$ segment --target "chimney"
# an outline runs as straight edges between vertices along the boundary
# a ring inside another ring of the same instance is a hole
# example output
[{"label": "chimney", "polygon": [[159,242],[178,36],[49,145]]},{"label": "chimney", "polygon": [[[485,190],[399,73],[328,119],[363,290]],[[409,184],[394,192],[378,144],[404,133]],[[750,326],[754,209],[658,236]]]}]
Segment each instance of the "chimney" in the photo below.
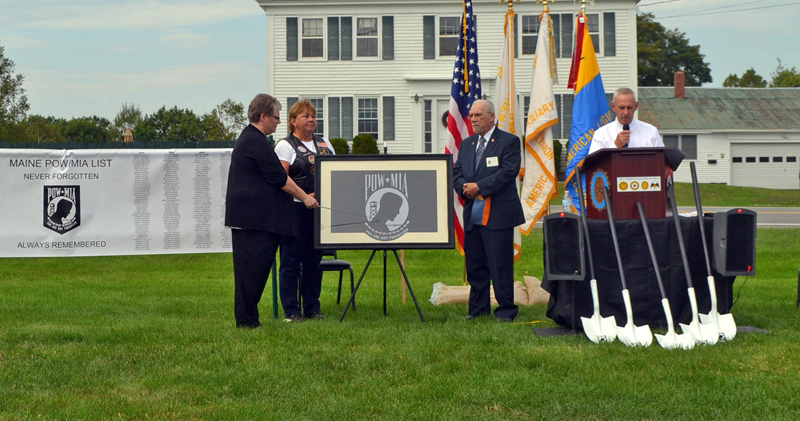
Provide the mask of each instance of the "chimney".
[{"label": "chimney", "polygon": [[679,70],[675,72],[674,79],[674,94],[675,98],[685,99],[685,73]]}]

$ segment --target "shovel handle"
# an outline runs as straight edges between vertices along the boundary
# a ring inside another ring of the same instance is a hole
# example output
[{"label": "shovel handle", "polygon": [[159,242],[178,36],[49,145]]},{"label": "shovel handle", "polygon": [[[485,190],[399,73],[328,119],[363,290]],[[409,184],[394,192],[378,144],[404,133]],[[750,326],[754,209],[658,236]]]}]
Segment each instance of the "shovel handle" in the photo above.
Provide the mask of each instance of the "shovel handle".
[{"label": "shovel handle", "polygon": [[620,277],[623,294],[627,291],[627,288],[620,249],[613,214],[609,191],[607,186],[603,183],[604,198],[606,203],[606,211],[612,236],[612,239],[615,251],[617,261],[620,273]]},{"label": "shovel handle", "polygon": [[669,180],[667,187],[667,194],[669,198],[676,234],[678,241],[684,270],[688,288],[693,290],[693,284],[687,255],[679,218],[678,211],[675,199],[674,188],[672,180]]},{"label": "shovel handle", "polygon": [[584,201],[582,178],[580,167],[575,167],[576,175],[576,181],[579,200],[579,207],[581,220],[582,230],[584,234],[586,247],[588,254],[588,260],[591,278],[595,280],[595,273],[593,263],[593,257],[590,238],[588,222],[588,216],[586,215],[586,211]]},{"label": "shovel handle", "polygon": [[639,214],[641,220],[653,266],[662,299],[666,299],[666,294],[658,265],[656,256],[647,221],[645,215],[642,203],[637,201],[637,206]]},{"label": "shovel handle", "polygon": [[698,223],[700,230],[706,266],[708,275],[711,276],[712,274],[705,231],[700,193],[699,190],[699,185],[697,179],[695,162],[693,160],[690,164],[692,179],[694,195],[697,213]]}]

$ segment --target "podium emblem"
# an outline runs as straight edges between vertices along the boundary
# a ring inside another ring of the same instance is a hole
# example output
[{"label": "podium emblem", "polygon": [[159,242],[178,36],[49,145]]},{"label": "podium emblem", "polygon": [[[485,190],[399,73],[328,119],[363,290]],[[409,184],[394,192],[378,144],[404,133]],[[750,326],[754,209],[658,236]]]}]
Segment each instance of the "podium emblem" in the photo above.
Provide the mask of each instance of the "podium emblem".
[{"label": "podium emblem", "polygon": [[606,200],[603,188],[604,184],[608,188],[610,188],[610,184],[608,179],[608,175],[603,169],[599,169],[593,173],[590,185],[590,193],[592,206],[599,211],[606,209]]}]

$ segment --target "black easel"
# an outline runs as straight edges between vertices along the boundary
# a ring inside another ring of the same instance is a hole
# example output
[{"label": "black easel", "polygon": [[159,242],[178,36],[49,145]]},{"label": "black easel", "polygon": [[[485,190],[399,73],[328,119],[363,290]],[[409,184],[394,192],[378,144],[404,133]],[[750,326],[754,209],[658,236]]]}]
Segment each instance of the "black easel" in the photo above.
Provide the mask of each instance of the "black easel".
[{"label": "black easel", "polygon": [[[375,255],[378,250],[373,250],[368,261],[350,298],[340,318],[340,322],[342,322],[350,306],[355,301],[355,296]],[[406,273],[400,261],[397,251],[392,248],[397,264],[401,271],[403,278],[413,300],[422,322],[424,323],[425,320],[420,307],[416,299]],[[383,311],[385,317],[387,313],[387,250],[383,248]]]}]

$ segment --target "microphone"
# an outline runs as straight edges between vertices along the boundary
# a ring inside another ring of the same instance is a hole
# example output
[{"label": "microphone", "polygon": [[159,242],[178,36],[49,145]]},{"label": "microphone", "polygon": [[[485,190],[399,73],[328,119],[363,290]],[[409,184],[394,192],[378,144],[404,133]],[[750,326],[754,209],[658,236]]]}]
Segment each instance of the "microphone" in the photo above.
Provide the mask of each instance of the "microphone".
[{"label": "microphone", "polygon": [[[624,124],[623,126],[623,130],[625,131],[629,131],[630,129],[630,128],[629,124]],[[628,146],[627,142],[623,147],[623,148],[627,148]]]}]

